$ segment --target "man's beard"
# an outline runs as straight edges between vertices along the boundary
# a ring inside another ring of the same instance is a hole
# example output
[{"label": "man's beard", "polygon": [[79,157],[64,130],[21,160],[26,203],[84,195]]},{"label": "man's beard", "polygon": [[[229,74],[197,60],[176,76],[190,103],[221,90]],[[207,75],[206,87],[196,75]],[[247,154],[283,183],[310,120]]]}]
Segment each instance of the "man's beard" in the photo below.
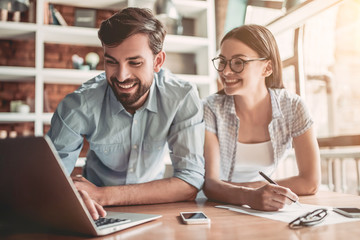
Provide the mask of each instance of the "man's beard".
[{"label": "man's beard", "polygon": [[117,85],[118,81],[115,77],[111,77],[110,80],[111,80],[111,84],[110,85],[117,99],[124,107],[125,108],[132,108],[133,105],[137,103],[138,100],[148,92],[151,86],[152,82],[151,80],[148,85],[146,85],[142,84],[140,80],[138,78],[125,80],[124,83],[135,83],[134,87],[138,87],[135,93],[126,93],[118,92],[118,90],[119,86],[115,86],[113,85]]}]

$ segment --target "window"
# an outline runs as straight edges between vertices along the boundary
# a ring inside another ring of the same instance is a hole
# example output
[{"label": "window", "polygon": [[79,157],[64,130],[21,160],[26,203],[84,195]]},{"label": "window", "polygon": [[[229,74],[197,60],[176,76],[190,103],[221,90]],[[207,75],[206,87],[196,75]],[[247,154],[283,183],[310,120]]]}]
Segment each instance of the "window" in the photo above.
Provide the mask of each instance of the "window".
[{"label": "window", "polygon": [[[360,134],[360,17],[360,0],[344,0],[342,1],[330,1],[327,7],[316,5],[315,1],[309,3],[320,9],[317,11],[313,10],[313,14],[302,18],[300,14],[285,28],[278,20],[277,29],[281,25],[281,31],[274,31],[270,28],[276,37],[284,67],[283,77],[286,88],[301,95],[306,102],[314,119],[318,137],[325,137],[337,135],[347,135]],[[261,23],[265,25],[262,14],[256,14],[255,10],[251,7],[251,18],[247,17],[246,23]]]}]

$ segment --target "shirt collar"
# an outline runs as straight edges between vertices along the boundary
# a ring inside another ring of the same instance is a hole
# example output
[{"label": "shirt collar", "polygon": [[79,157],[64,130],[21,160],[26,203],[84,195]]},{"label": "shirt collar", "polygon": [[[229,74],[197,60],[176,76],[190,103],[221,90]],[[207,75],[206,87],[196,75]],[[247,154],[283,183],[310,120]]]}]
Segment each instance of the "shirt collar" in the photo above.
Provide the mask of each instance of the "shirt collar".
[{"label": "shirt collar", "polygon": [[225,102],[225,106],[231,106],[230,113],[236,116],[237,116],[236,113],[235,105],[234,96],[230,96],[226,95],[227,96]]},{"label": "shirt collar", "polygon": [[281,110],[279,95],[277,93],[275,89],[268,88],[270,95],[271,99],[272,111],[272,117],[273,119],[284,118],[284,117]]},{"label": "shirt collar", "polygon": [[[280,100],[278,95],[274,89],[268,88],[269,94],[270,92],[272,111],[272,118],[275,119],[279,118],[283,118],[283,116],[280,105]],[[227,96],[225,102],[225,106],[232,106],[230,110],[230,113],[236,116],[236,114],[234,98],[233,96]]]},{"label": "shirt collar", "polygon": [[147,99],[143,106],[145,108],[152,112],[157,113],[158,109],[157,108],[157,103],[156,90],[155,86],[158,80],[158,78],[157,74],[154,74],[154,78],[152,84],[150,88],[150,91]]},{"label": "shirt collar", "polygon": [[112,114],[116,114],[124,110],[126,110],[125,109],[121,103],[119,102],[112,89],[109,85],[108,85],[107,89],[110,100],[111,105],[110,108]]}]

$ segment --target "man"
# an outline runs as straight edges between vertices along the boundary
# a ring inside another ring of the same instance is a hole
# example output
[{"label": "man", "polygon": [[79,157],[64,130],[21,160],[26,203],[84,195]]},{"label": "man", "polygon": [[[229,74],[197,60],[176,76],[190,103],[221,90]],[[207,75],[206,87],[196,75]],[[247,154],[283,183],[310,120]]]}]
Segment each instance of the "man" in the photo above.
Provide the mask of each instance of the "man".
[{"label": "man", "polygon": [[[101,206],[112,205],[149,204],[189,200],[194,199],[198,190],[202,187],[204,179],[203,139],[204,129],[202,105],[194,85],[180,80],[169,72],[161,69],[165,59],[165,54],[162,49],[165,31],[162,25],[148,10],[137,8],[127,8],[117,13],[102,23],[98,32],[104,51],[105,72],[83,84],[79,89],[65,97],[54,114],[48,135],[52,140],[69,174],[72,172],[83,144],[83,136],[89,141],[89,149],[83,177],[75,176],[73,180],[94,219],[106,215]],[[168,146],[174,171],[173,177],[163,179],[164,166],[163,155]]]}]

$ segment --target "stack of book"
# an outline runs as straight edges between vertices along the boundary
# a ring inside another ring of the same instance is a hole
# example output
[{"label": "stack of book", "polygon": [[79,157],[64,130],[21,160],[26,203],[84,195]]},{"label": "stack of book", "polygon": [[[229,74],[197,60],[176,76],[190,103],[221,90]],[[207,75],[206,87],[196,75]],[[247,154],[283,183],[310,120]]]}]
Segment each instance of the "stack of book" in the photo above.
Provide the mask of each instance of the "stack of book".
[{"label": "stack of book", "polygon": [[44,4],[45,4],[44,9],[45,13],[44,14],[44,24],[51,25],[60,25],[65,26],[69,25],[67,23],[61,14],[54,6],[54,5],[45,1]]}]

